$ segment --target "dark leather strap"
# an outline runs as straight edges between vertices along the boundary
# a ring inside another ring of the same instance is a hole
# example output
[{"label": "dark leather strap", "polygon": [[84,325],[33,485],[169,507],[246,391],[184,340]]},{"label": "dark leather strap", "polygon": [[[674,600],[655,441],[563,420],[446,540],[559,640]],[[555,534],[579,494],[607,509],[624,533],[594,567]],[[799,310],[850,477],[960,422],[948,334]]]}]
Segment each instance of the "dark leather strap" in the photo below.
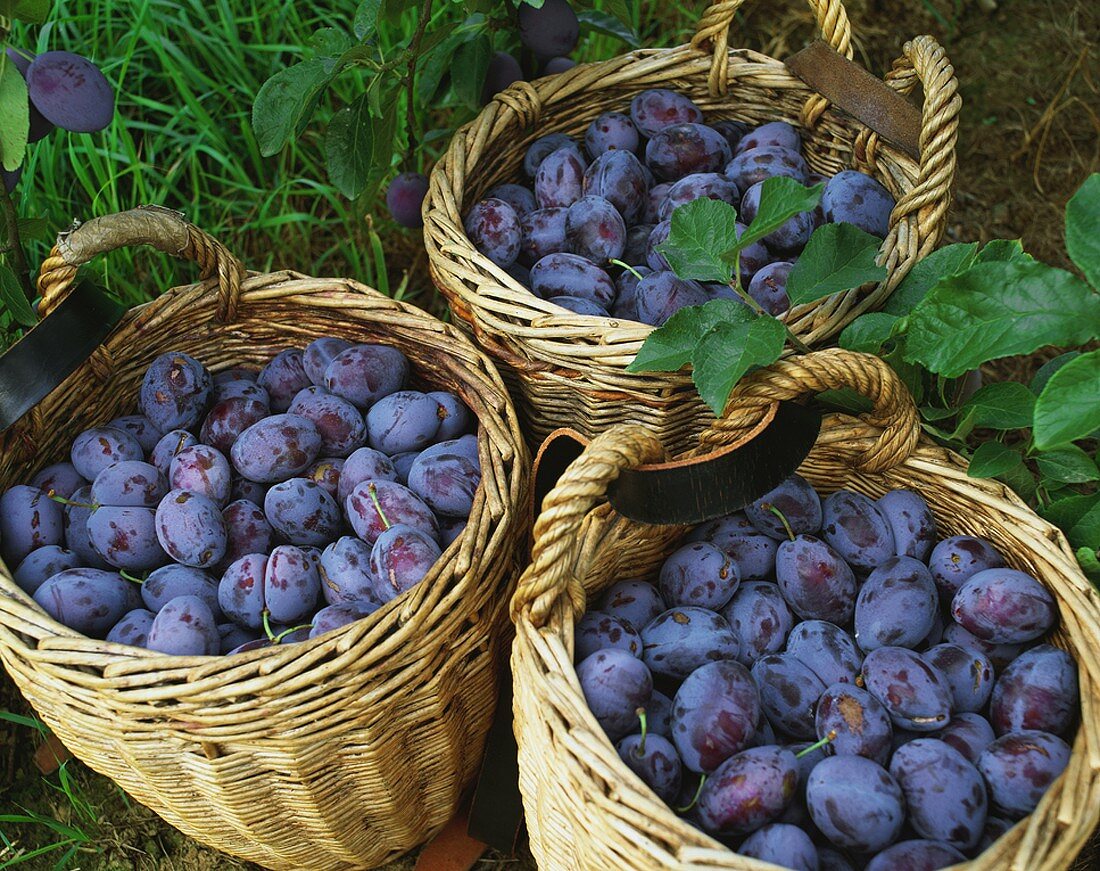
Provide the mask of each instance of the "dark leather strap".
[{"label": "dark leather strap", "polygon": [[918,160],[920,155],[921,112],[884,82],[859,65],[841,55],[823,41],[818,40],[785,60],[785,65],[807,85],[853,117]]},{"label": "dark leather strap", "polygon": [[111,297],[101,288],[87,281],[80,281],[56,309],[0,356],[0,431],[6,430],[45,397],[86,360],[124,316],[127,308]]}]

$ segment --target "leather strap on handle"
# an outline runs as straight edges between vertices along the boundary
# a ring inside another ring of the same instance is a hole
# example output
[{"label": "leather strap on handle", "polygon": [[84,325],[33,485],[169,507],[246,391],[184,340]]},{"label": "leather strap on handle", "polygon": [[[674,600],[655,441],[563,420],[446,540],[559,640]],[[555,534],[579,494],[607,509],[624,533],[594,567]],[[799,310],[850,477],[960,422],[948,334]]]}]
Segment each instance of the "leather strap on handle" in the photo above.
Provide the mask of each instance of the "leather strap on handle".
[{"label": "leather strap on handle", "polygon": [[[721,0],[710,5],[701,17],[691,42],[693,48],[705,50],[709,47],[712,53],[712,61],[708,79],[709,90],[714,97],[724,95],[728,92],[729,33],[735,14],[746,0]],[[836,51],[848,59],[852,59],[851,28],[846,10],[841,0],[806,0],[814,14],[823,40]],[[811,128],[828,104],[821,96],[814,95],[807,101],[802,112],[802,124]]]},{"label": "leather strap on handle", "polygon": [[41,266],[38,283],[41,300],[37,308],[41,317],[46,317],[68,296],[79,267],[101,254],[132,245],[149,245],[172,256],[197,262],[203,280],[217,276],[219,297],[218,318],[223,322],[234,321],[240,294],[240,283],[246,272],[242,264],[218,241],[186,220],[181,213],[157,206],[141,206],[135,209],[90,220],[59,236],[54,247]]}]

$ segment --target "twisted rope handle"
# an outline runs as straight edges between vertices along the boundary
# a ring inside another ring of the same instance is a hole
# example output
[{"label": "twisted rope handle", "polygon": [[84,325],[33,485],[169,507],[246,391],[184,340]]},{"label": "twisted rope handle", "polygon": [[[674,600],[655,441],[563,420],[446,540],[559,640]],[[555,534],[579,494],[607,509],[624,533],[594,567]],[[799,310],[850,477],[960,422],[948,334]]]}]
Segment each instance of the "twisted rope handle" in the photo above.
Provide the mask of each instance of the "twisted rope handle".
[{"label": "twisted rope handle", "polygon": [[871,355],[836,349],[829,349],[783,360],[748,375],[734,387],[722,418],[717,419],[701,436],[697,454],[732,443],[758,424],[774,402],[795,399],[830,389],[851,388],[872,401],[873,409],[862,419],[882,431],[868,448],[853,446],[853,462],[857,467],[870,472],[882,471],[902,462],[911,454],[919,439],[919,420],[914,400],[895,372],[887,363]]},{"label": "twisted rope handle", "polygon": [[[712,55],[708,84],[711,96],[722,96],[728,92],[729,33],[735,14],[746,0],[721,0],[710,5],[701,16],[690,44],[695,49],[705,51],[709,45]],[[851,28],[846,10],[841,0],[806,0],[814,14],[823,39],[835,50],[850,60],[854,57],[851,42]],[[802,124],[810,128],[827,107],[827,100],[816,94],[808,99],[802,110]]]},{"label": "twisted rope handle", "polygon": [[244,266],[218,241],[186,220],[181,213],[157,206],[141,206],[134,209],[93,219],[59,235],[57,242],[41,266],[37,284],[41,299],[38,306],[39,315],[44,318],[67,297],[80,266],[99,255],[132,245],[149,245],[172,256],[196,262],[203,280],[217,275],[219,296],[218,319],[224,322],[235,320],[240,293],[240,283],[246,272]]},{"label": "twisted rope handle", "polygon": [[559,597],[567,596],[575,614],[583,614],[586,598],[584,588],[574,569],[575,559],[580,545],[582,524],[587,514],[605,495],[609,486],[624,469],[663,460],[666,456],[663,445],[649,429],[635,425],[617,425],[596,437],[579,457],[569,465],[555,486],[544,498],[541,511],[534,525],[534,543],[530,562],[520,579],[511,603],[511,612],[513,621],[525,610],[536,626],[544,626]]},{"label": "twisted rope handle", "polygon": [[[956,146],[959,120],[962,104],[954,69],[942,46],[930,34],[916,37],[904,45],[902,57],[898,58],[884,78],[885,82],[903,96],[910,96],[918,85],[922,86],[924,94],[919,142],[920,165],[916,183],[895,205],[890,218],[890,227],[894,229],[904,218],[915,214],[922,226],[935,227],[940,225],[950,204],[950,193],[956,166]],[[856,154],[873,164],[879,138],[877,134],[866,128],[858,136],[855,145]],[[938,242],[936,233],[926,233],[929,250]]]}]

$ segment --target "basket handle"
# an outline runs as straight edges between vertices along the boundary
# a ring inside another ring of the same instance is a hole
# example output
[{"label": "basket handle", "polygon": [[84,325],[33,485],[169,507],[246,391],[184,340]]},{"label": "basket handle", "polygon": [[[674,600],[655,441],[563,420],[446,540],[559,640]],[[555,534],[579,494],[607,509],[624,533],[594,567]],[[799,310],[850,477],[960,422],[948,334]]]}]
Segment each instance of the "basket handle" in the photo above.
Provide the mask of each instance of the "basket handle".
[{"label": "basket handle", "polygon": [[[701,16],[690,44],[696,50],[706,50],[708,43],[712,53],[711,67],[708,77],[708,86],[712,96],[722,96],[728,91],[729,33],[736,12],[746,0],[719,0],[708,6]],[[853,58],[850,22],[842,0],[806,0],[814,14],[823,39],[834,49],[849,60]],[[816,95],[807,102],[803,110],[803,123],[809,127],[825,109],[827,101]]]},{"label": "basket handle", "polygon": [[202,280],[217,275],[219,300],[217,316],[223,322],[234,321],[239,300],[241,279],[247,274],[244,266],[218,241],[186,220],[181,213],[158,206],[140,206],[134,209],[92,219],[58,236],[57,242],[41,266],[37,284],[41,299],[38,305],[38,314],[44,318],[68,296],[79,267],[99,255],[132,245],[149,245],[172,256],[197,262]]},{"label": "basket handle", "polygon": [[[875,403],[865,422],[882,429],[866,444],[852,444],[852,463],[868,471],[881,471],[906,460],[919,439],[919,424],[914,401],[890,366],[872,355],[831,349],[776,363],[754,373],[738,383],[722,418],[702,435],[699,453],[738,440],[757,425],[777,401],[793,399],[827,389],[852,388]],[[534,527],[531,560],[519,581],[510,606],[513,621],[524,613],[537,628],[545,625],[557,603],[566,601],[574,614],[584,613],[586,596],[578,566],[585,545],[580,529],[588,512],[605,498],[609,486],[624,470],[664,459],[664,448],[651,430],[635,425],[619,425],[597,436],[577,459],[572,462],[546,496]]]}]

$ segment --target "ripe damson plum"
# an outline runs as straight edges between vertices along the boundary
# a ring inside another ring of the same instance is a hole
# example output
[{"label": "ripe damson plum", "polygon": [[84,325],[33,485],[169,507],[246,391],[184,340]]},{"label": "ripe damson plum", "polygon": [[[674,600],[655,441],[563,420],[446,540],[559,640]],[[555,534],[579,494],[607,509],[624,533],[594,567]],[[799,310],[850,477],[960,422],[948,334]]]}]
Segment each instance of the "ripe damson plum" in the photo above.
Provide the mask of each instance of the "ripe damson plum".
[{"label": "ripe damson plum", "polygon": [[[190,431],[175,429],[166,433],[158,440],[149,457],[149,462],[157,468],[166,478],[169,472],[172,458],[183,449],[200,443]],[[215,444],[209,441],[205,443]]]},{"label": "ripe damson plum", "polygon": [[65,51],[48,51],[36,56],[27,69],[25,75],[28,93],[32,103],[45,119],[60,128],[74,132],[95,132],[108,127],[114,115],[114,92],[103,74],[93,62],[81,56]]},{"label": "ripe damson plum", "polygon": [[719,660],[736,660],[739,650],[739,641],[726,620],[718,614],[705,608],[687,606],[670,609],[659,615],[640,630],[642,641],[642,658],[653,673],[667,676],[681,681],[702,665]]},{"label": "ripe damson plum", "polygon": [[440,422],[436,438],[440,440],[448,440],[455,439],[469,432],[473,419],[471,412],[462,400],[454,394],[446,391],[431,391],[426,394],[437,402],[438,407],[437,416]]},{"label": "ripe damson plum", "polygon": [[138,441],[130,433],[111,427],[96,427],[84,431],[77,435],[73,442],[70,454],[72,464],[81,477],[90,482],[106,467],[125,460],[144,460],[144,454]]},{"label": "ripe damson plum", "polygon": [[839,683],[855,683],[862,664],[863,655],[852,636],[835,624],[819,620],[807,620],[796,625],[787,638],[787,652],[793,655],[814,671],[827,687]]},{"label": "ripe damson plum", "polygon": [[33,550],[21,561],[13,574],[13,578],[18,586],[30,596],[48,579],[61,571],[79,567],[83,564],[79,555],[73,551],[58,545],[47,545]]},{"label": "ripe damson plum", "polygon": [[630,734],[615,745],[620,759],[652,789],[657,796],[666,802],[674,801],[679,792],[682,778],[682,764],[674,747],[666,738],[656,734]]},{"label": "ripe damson plum", "polygon": [[988,807],[985,785],[977,768],[955,749],[944,742],[933,738],[922,738],[907,743],[896,751],[888,768],[905,794],[909,822],[921,837],[948,843],[962,851],[976,846],[984,828]]},{"label": "ripe damson plum", "polygon": [[58,573],[46,580],[33,595],[34,600],[49,616],[73,630],[92,638],[104,638],[111,628],[127,613],[142,606],[136,585],[123,579],[115,572],[89,568],[73,568]]},{"label": "ripe damson plum", "polygon": [[1027,644],[999,644],[983,640],[974,635],[953,620],[949,620],[945,623],[941,642],[956,644],[967,649],[978,651],[988,658],[994,669],[995,673],[999,673],[1026,648]]},{"label": "ripe damson plum", "polygon": [[424,452],[413,461],[408,474],[408,487],[415,493],[434,511],[441,516],[458,517],[468,517],[481,479],[480,470],[476,463],[458,454],[440,454]]},{"label": "ripe damson plum", "polygon": [[741,151],[725,165],[724,173],[742,191],[746,191],[753,185],[771,177],[789,177],[800,183],[805,181],[809,169],[800,153],[781,147],[763,146]]},{"label": "ripe damson plum", "polygon": [[823,500],[823,537],[855,571],[868,573],[896,554],[892,529],[875,503],[861,494],[840,489]]},{"label": "ripe damson plum", "polygon": [[663,127],[650,138],[646,145],[645,162],[659,180],[674,181],[690,174],[721,171],[732,158],[728,143],[720,133],[702,124],[694,123],[683,123]]},{"label": "ripe damson plum", "polygon": [[330,605],[374,603],[378,605],[382,604],[375,591],[370,565],[371,547],[353,536],[342,536],[324,549],[320,559],[319,572],[322,596]]},{"label": "ripe damson plum", "polygon": [[1012,821],[999,817],[989,815],[986,820],[986,824],[981,838],[977,847],[973,852],[979,853],[985,850],[995,841],[1012,828],[1014,824]]},{"label": "ripe damson plum", "polygon": [[766,654],[758,659],[752,667],[752,675],[759,688],[763,708],[772,725],[786,734],[798,739],[811,739],[815,736],[814,706],[826,687],[811,669],[790,653]]},{"label": "ripe damson plum", "polygon": [[855,577],[847,562],[825,541],[810,535],[798,535],[794,539],[780,543],[776,552],[775,567],[777,581],[784,598],[796,614],[803,619],[818,619],[842,625],[849,621],[854,611],[857,585]]},{"label": "ripe damson plum", "polygon": [[[815,224],[812,210],[794,215],[777,228],[765,236],[762,241],[770,251],[780,254],[795,254],[802,251],[815,228]],[[746,190],[740,202],[739,219],[750,225],[758,212],[764,181],[758,181]]]},{"label": "ripe damson plum", "polygon": [[916,648],[931,630],[939,609],[938,593],[930,572],[922,562],[913,558],[891,556],[872,571],[860,589],[856,602],[854,617],[855,639],[864,652],[883,646]]},{"label": "ripe damson plum", "polygon": [[64,513],[61,505],[51,499],[40,489],[27,485],[17,485],[8,489],[0,499],[0,552],[8,566],[16,566],[31,552],[42,547],[61,544],[64,539]]},{"label": "ripe damson plum", "polygon": [[815,720],[816,737],[836,736],[824,749],[825,755],[859,755],[885,766],[892,752],[892,730],[890,718],[882,704],[867,691],[848,683],[838,683],[827,688],[817,701]]},{"label": "ripe damson plum", "polygon": [[638,320],[637,303],[637,286],[641,279],[653,272],[648,266],[636,266],[631,270],[624,270],[616,281],[617,292],[611,311],[613,316],[630,320]]},{"label": "ripe damson plum", "polygon": [[774,575],[778,542],[757,530],[742,512],[736,512],[698,526],[689,534],[687,540],[691,541],[698,540],[709,541],[728,553],[737,565],[743,581],[765,579]]},{"label": "ripe damson plum", "polygon": [[597,611],[589,611],[577,622],[574,635],[575,642],[575,660],[580,661],[598,650],[609,648],[616,648],[625,650],[641,658],[642,648],[641,637],[632,625],[615,616]]},{"label": "ripe damson plum", "polygon": [[585,145],[589,157],[595,160],[602,154],[612,151],[637,152],[640,140],[638,131],[630,117],[619,112],[607,112],[600,115],[589,124],[584,137]]},{"label": "ripe damson plum", "polygon": [[671,189],[672,183],[665,182],[650,186],[646,201],[641,218],[648,225],[652,226],[662,220],[668,220],[668,218],[663,219],[659,217],[661,207],[667,198],[667,194]]},{"label": "ripe damson plum", "polygon": [[93,568],[106,569],[109,565],[92,544],[87,524],[94,510],[90,500],[90,485],[81,488],[72,494],[70,503],[65,505],[63,521],[65,547],[78,555],[81,565]]},{"label": "ripe damson plum", "polygon": [[276,484],[269,489],[265,497],[264,512],[272,528],[292,545],[323,545],[338,537],[342,526],[342,516],[336,500],[325,490],[310,479],[298,477]]},{"label": "ripe damson plum", "polygon": [[232,563],[225,571],[219,583],[218,598],[219,605],[224,615],[238,625],[257,631],[263,626],[262,617],[265,606],[264,576],[268,559],[266,553],[245,554]]},{"label": "ripe damson plum", "polygon": [[1003,558],[991,543],[977,537],[966,535],[948,537],[935,544],[928,559],[928,564],[942,599],[946,603],[950,602],[957,590],[973,575],[983,570],[1005,566]]},{"label": "ripe damson plum", "polygon": [[424,174],[417,172],[404,172],[395,177],[387,187],[385,196],[386,204],[392,218],[400,225],[407,228],[415,228],[423,226],[421,208],[429,187],[429,180]]},{"label": "ripe damson plum", "polygon": [[787,281],[794,264],[786,261],[779,261],[764,265],[753,275],[748,285],[747,292],[767,313],[774,315],[782,314],[790,309],[790,302],[786,290]]},{"label": "ripe damson plum", "polygon": [[154,466],[145,462],[129,460],[117,463],[102,470],[96,477],[91,486],[90,499],[94,504],[101,505],[155,507],[167,492],[169,487],[164,475]]},{"label": "ripe damson plum", "polygon": [[621,258],[626,238],[626,226],[622,217],[612,203],[600,196],[586,195],[568,207],[566,218],[566,237],[568,245],[573,252],[599,265],[605,265],[611,260]]},{"label": "ripe damson plum", "polygon": [[321,594],[321,584],[317,567],[311,558],[300,548],[293,545],[279,545],[272,550],[267,560],[263,577],[263,589],[264,603],[271,620],[289,625],[294,625],[307,619],[315,610]]},{"label": "ripe damson plum", "polygon": [[732,153],[736,153],[741,140],[746,134],[752,130],[752,125],[745,122],[741,122],[732,120],[722,119],[710,122],[711,126],[725,137],[730,146]]},{"label": "ripe damson plum", "polygon": [[220,506],[224,506],[228,502],[231,490],[232,469],[226,457],[216,448],[200,444],[185,449],[176,454],[171,461],[168,477],[168,483],[171,488],[183,490],[205,496]]},{"label": "ripe damson plum", "polygon": [[225,553],[227,542],[226,528],[219,506],[207,497],[177,489],[169,492],[156,509],[156,534],[165,552],[173,559],[181,564],[199,568],[212,567],[221,561]]},{"label": "ripe damson plum", "polygon": [[701,198],[707,198],[725,202],[736,207],[740,198],[736,185],[719,172],[706,172],[687,175],[672,184],[658,209],[657,215],[660,220],[669,219],[677,207]]},{"label": "ripe damson plum", "polygon": [[331,392],[346,399],[358,408],[365,409],[382,397],[401,389],[407,381],[409,370],[408,360],[399,349],[383,345],[364,344],[354,346],[337,355],[325,370],[324,387]]},{"label": "ripe damson plum", "polygon": [[518,257],[521,239],[520,219],[513,208],[505,201],[495,198],[488,198],[476,203],[467,214],[464,223],[465,230],[470,240],[478,250],[498,266],[505,267],[511,265]]},{"label": "ripe damson plum", "polygon": [[795,128],[786,122],[778,121],[763,124],[745,133],[740,139],[736,149],[738,153],[761,147],[779,147],[800,153],[802,146],[801,138]]},{"label": "ripe damson plum", "polygon": [[525,153],[524,162],[524,171],[527,177],[534,179],[539,165],[547,156],[562,146],[569,145],[576,147],[576,141],[568,135],[563,133],[550,133],[538,138],[530,145]]},{"label": "ripe damson plum", "polygon": [[576,46],[579,37],[580,27],[578,19],[567,0],[545,0],[539,8],[525,4],[520,5],[518,15],[518,29],[521,43],[537,56],[549,58],[568,55]]},{"label": "ripe damson plum", "polygon": [[410,451],[396,454],[389,458],[393,464],[396,476],[394,480],[408,487],[408,475],[414,462],[418,459],[422,451]]},{"label": "ripe damson plum", "polygon": [[917,732],[930,732],[946,726],[952,712],[952,697],[949,684],[941,672],[914,652],[906,648],[885,646],[877,648],[868,653],[862,665],[861,676],[864,687],[881,702],[888,712],[894,725],[902,729]]},{"label": "ripe damson plum", "polygon": [[[179,428],[187,430],[195,428],[201,420],[212,389],[211,375],[201,363],[188,355],[178,352],[170,352],[158,356],[146,370],[139,392],[139,409],[155,428],[163,432]],[[144,455],[130,458],[142,459]]]},{"label": "ripe damson plum", "polygon": [[[740,251],[738,262],[739,275],[742,282],[751,284],[751,280],[762,269],[771,262],[773,258],[763,242],[757,241],[749,244]],[[739,239],[748,229],[747,225],[737,221],[734,228]]]},{"label": "ripe damson plum", "polygon": [[[319,338],[313,341],[303,350],[302,357],[303,368],[307,376],[314,385],[324,386],[324,374],[331,361],[342,352],[352,347],[353,343],[340,338],[328,336]],[[419,204],[416,209],[419,220]]]},{"label": "ripe damson plum", "polygon": [[649,702],[645,707],[647,718],[647,726],[649,734],[657,734],[671,740],[671,721],[672,699],[655,689],[652,694]]},{"label": "ripe damson plum", "polygon": [[227,654],[246,644],[259,641],[260,637],[257,632],[238,625],[235,623],[230,622],[217,625],[220,638],[220,650],[221,654]]},{"label": "ripe damson plum", "polygon": [[576,66],[576,62],[569,58],[565,57],[552,57],[543,65],[542,75],[555,75],[563,72]]},{"label": "ripe damson plum", "polygon": [[511,206],[521,220],[527,216],[530,212],[537,209],[537,204],[532,191],[527,187],[512,183],[504,183],[495,186],[486,193],[487,197],[504,200]]},{"label": "ripe damson plum", "polygon": [[145,646],[149,649],[168,654],[185,656],[214,655],[219,654],[221,640],[214,617],[205,601],[195,596],[182,595],[167,602],[157,614],[151,626]]},{"label": "ripe damson plum", "polygon": [[192,596],[202,599],[216,618],[222,616],[218,600],[218,580],[211,575],[199,569],[175,564],[170,564],[154,570],[141,585],[140,594],[146,608],[155,613],[159,612],[168,602],[180,596]]},{"label": "ripe damson plum", "polygon": [[341,472],[344,462],[343,458],[325,457],[314,462],[305,472],[303,476],[315,482],[333,497],[337,497]]},{"label": "ripe damson plum", "polygon": [[431,509],[410,489],[395,482],[376,480],[362,481],[353,488],[345,503],[346,514],[354,532],[364,541],[372,545],[385,529],[393,525],[403,524],[419,529],[435,540],[438,536],[438,521]]},{"label": "ripe damson plum", "polygon": [[737,852],[743,855],[798,871],[819,871],[818,851],[810,837],[803,829],[797,826],[783,823],[773,823],[756,830],[740,845]]},{"label": "ripe damson plum", "polygon": [[1050,785],[1064,770],[1070,758],[1070,748],[1061,738],[1042,731],[1022,730],[1002,735],[982,752],[977,765],[987,785],[991,805],[1003,816],[1016,820],[1033,811]]},{"label": "ripe damson plum", "polygon": [[534,209],[521,220],[521,241],[519,261],[530,267],[548,254],[567,252],[569,247],[566,237],[566,217],[569,209],[564,207]]},{"label": "ripe damson plum", "polygon": [[139,647],[146,647],[149,633],[156,615],[152,611],[142,608],[137,608],[126,613],[111,629],[106,636],[105,641]]},{"label": "ripe damson plum", "polygon": [[[599,156],[586,169],[584,177],[584,188],[585,198],[593,196],[607,200],[621,217],[625,225],[634,224],[642,214],[645,206],[649,187],[644,166],[633,153],[625,151],[612,151]],[[573,249],[576,253],[584,254],[575,240],[573,240]]]},{"label": "ripe damson plum", "polygon": [[776,583],[753,581],[740,584],[733,596],[721,612],[741,642],[737,661],[748,667],[765,654],[781,652],[795,620]]},{"label": "ripe damson plum", "polygon": [[717,611],[726,605],[737,589],[740,579],[739,572],[728,555],[713,545],[706,542],[694,542],[683,546],[669,556],[662,565],[659,576],[659,588],[663,599],[670,607],[695,606]]},{"label": "ripe damson plum", "polygon": [[168,563],[170,555],[166,553],[158,539],[155,509],[135,506],[101,506],[92,512],[87,521],[88,538],[96,551],[110,566],[132,572],[144,572]]},{"label": "ripe damson plum", "polygon": [[[628,264],[634,264],[633,269],[638,270],[647,269],[648,267],[640,265],[646,263],[646,248],[649,238],[655,225],[647,223],[640,223],[628,227],[622,259]],[[628,271],[624,271],[622,275],[633,275]]]},{"label": "ripe damson plum", "polygon": [[312,383],[304,367],[303,351],[297,349],[284,349],[263,367],[257,378],[257,384],[266,390],[269,396],[269,404],[271,412],[286,412],[297,393]]},{"label": "ripe damson plum", "polygon": [[298,392],[287,412],[307,418],[313,422],[321,438],[321,452],[323,456],[346,457],[365,443],[367,435],[367,425],[361,412],[348,401],[317,386],[312,386]]},{"label": "ripe damson plum", "polygon": [[563,296],[558,296],[553,299],[554,304],[576,314],[585,316],[608,317],[609,313],[606,309],[587,299],[577,297]]},{"label": "ripe damson plum", "polygon": [[924,839],[912,839],[896,843],[874,856],[866,866],[864,871],[935,871],[965,861],[966,855],[948,844]]},{"label": "ripe damson plum", "polygon": [[856,867],[843,853],[830,847],[819,846],[817,850],[819,863],[819,871],[856,871]]},{"label": "ripe damson plum", "polygon": [[894,777],[879,764],[862,756],[850,755],[836,755],[824,759],[810,772],[806,789],[807,805],[813,822],[825,837],[837,847],[863,853],[878,851],[895,841],[901,832],[905,815],[903,794]]},{"label": "ripe damson plum", "polygon": [[668,609],[656,588],[652,584],[639,580],[625,580],[617,583],[607,589],[601,601],[599,610],[625,621],[636,630],[643,628],[656,617]]},{"label": "ripe damson plum", "polygon": [[343,505],[355,486],[363,481],[374,480],[397,480],[397,472],[391,459],[381,452],[365,446],[353,452],[345,461],[341,470],[336,496],[339,504]]},{"label": "ripe damson plum", "polygon": [[756,529],[778,540],[789,538],[788,525],[793,534],[815,534],[819,531],[822,520],[821,501],[813,487],[804,478],[795,474],[745,507],[745,514]]},{"label": "ripe damson plum", "polygon": [[688,675],[674,695],[670,722],[673,741],[686,768],[697,773],[711,773],[732,756],[750,745],[756,734],[756,725],[762,717],[760,694],[748,669],[736,661],[722,660],[703,665]]},{"label": "ripe damson plum", "polygon": [[224,383],[235,381],[248,381],[255,382],[258,376],[258,370],[242,366],[237,366],[222,370],[212,373],[212,383],[215,387]]},{"label": "ripe damson plum", "polygon": [[1011,662],[999,676],[993,689],[990,707],[990,722],[998,735],[1024,730],[1037,730],[1060,735],[1067,733],[1079,709],[1079,692],[1076,666],[1069,654],[1048,644],[1042,644],[1030,649]]},{"label": "ripe damson plum", "polygon": [[651,89],[636,95],[632,100],[630,106],[631,119],[639,133],[648,138],[653,137],[660,130],[671,125],[702,122],[704,114],[691,100],[679,93],[665,89]]},{"label": "ripe damson plum", "polygon": [[653,689],[652,676],[645,664],[627,651],[612,648],[600,650],[592,654],[577,665],[577,678],[590,710],[611,741],[616,742],[631,732],[638,722],[636,709],[648,705]]},{"label": "ripe damson plum", "polygon": [[578,147],[571,143],[562,146],[549,154],[539,163],[534,182],[534,192],[539,208],[569,207],[583,195],[584,172],[586,165]]},{"label": "ripe damson plum", "polygon": [[234,475],[231,487],[230,499],[234,501],[244,499],[262,507],[268,486],[260,483],[251,481],[238,475]]},{"label": "ripe damson plum", "polygon": [[347,603],[327,606],[319,610],[313,617],[309,637],[314,638],[340,628],[364,617],[377,610],[377,604],[357,603]]},{"label": "ripe damson plum", "polygon": [[276,414],[261,420],[244,430],[233,444],[229,455],[233,465],[240,475],[256,482],[270,484],[285,480],[303,472],[320,454],[321,437],[312,421],[297,415],[287,414]]},{"label": "ripe damson plum", "polygon": [[671,223],[668,218],[659,222],[654,226],[646,245],[646,264],[655,272],[670,270],[669,262],[658,249],[670,237]]},{"label": "ripe damson plum", "polygon": [[615,294],[615,285],[605,271],[584,257],[569,253],[553,253],[542,258],[531,267],[531,291],[542,299],[550,300],[558,296],[569,296],[589,299],[603,307],[611,304]]},{"label": "ripe damson plum", "polygon": [[970,577],[959,589],[952,600],[951,613],[957,622],[979,638],[996,643],[1016,644],[1035,640],[1047,632],[1054,624],[1056,617],[1055,603],[1049,592],[1033,577],[1021,571],[1003,568],[985,570]]},{"label": "ripe damson plum", "polygon": [[519,63],[513,55],[503,51],[496,51],[491,56],[487,67],[481,97],[481,102],[484,106],[498,93],[504,90],[516,81],[523,81],[523,72]]},{"label": "ripe damson plum", "polygon": [[44,467],[30,480],[30,486],[37,488],[47,494],[51,492],[64,498],[70,498],[76,491],[90,483],[83,479],[71,462],[60,462]]},{"label": "ripe damson plum", "polygon": [[927,737],[938,739],[950,745],[971,763],[976,764],[981,754],[996,738],[993,728],[984,717],[977,713],[963,712],[954,714],[946,727],[928,734]]},{"label": "ripe damson plum", "polygon": [[705,304],[710,298],[706,291],[697,282],[680,278],[668,269],[645,276],[636,287],[638,317],[641,322],[654,326],[661,326],[678,311],[685,307]]},{"label": "ripe damson plum", "polygon": [[851,223],[870,234],[884,238],[889,231],[891,213],[895,205],[894,199],[881,183],[866,174],[852,170],[843,170],[828,180],[823,191],[821,203],[826,220],[832,223]]},{"label": "ripe damson plum", "polygon": [[380,399],[368,410],[366,417],[367,435],[370,447],[389,455],[423,448],[435,439],[440,425],[439,407],[435,400],[423,393],[416,391],[398,391]]},{"label": "ripe damson plum", "polygon": [[452,543],[458,539],[465,530],[467,523],[467,518],[441,517],[440,521],[439,544],[442,550],[446,550]]},{"label": "ripe damson plum", "polygon": [[993,689],[994,671],[989,659],[982,653],[949,643],[942,643],[930,648],[922,654],[923,658],[939,670],[947,680],[952,695],[954,712],[976,712],[984,709]]},{"label": "ripe damson plum", "polygon": [[796,758],[790,750],[775,746],[763,746],[748,749],[728,758],[708,778],[699,794],[698,815],[704,830],[714,835],[741,835],[750,833],[779,818],[795,794],[798,780]]},{"label": "ripe damson plum", "polygon": [[114,418],[106,425],[131,433],[146,453],[152,451],[161,437],[162,431],[158,429],[146,418],[142,415],[127,415]]},{"label": "ripe damson plum", "polygon": [[894,538],[896,555],[912,557],[926,563],[936,541],[936,526],[934,518],[925,500],[918,494],[910,490],[892,490],[876,501],[876,505],[891,528]]}]

